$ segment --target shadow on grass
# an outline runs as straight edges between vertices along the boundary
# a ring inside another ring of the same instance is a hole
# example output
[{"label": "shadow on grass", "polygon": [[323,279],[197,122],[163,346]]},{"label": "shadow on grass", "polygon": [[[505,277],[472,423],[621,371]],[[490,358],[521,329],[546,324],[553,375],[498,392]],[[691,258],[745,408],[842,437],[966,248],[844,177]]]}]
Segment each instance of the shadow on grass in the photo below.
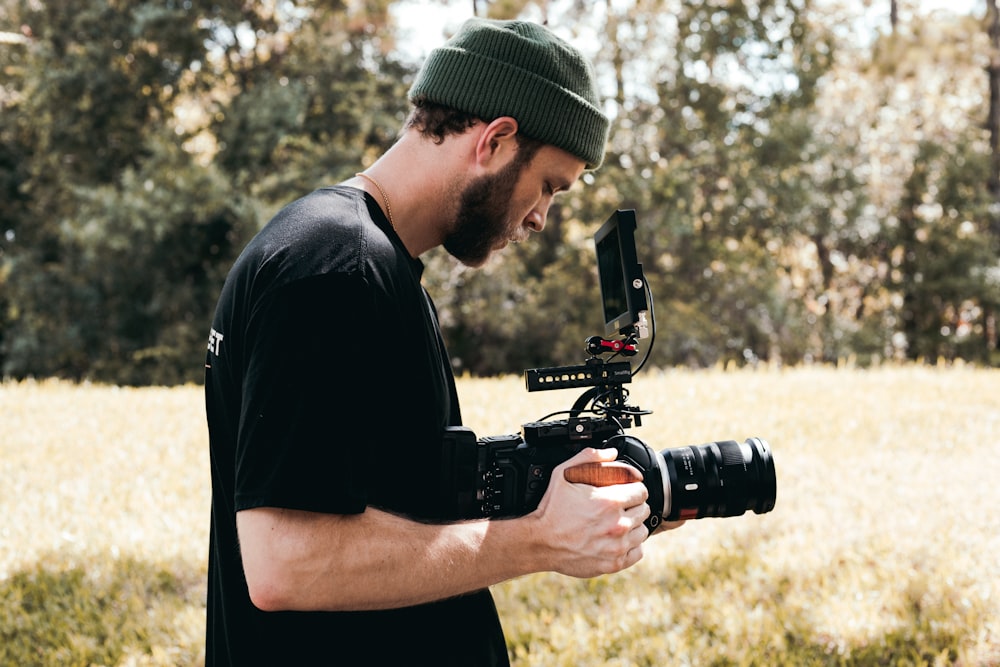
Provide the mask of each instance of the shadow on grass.
[{"label": "shadow on grass", "polygon": [[92,557],[66,566],[56,553],[0,582],[0,665],[60,666],[119,665],[165,665],[195,667],[203,664],[204,575],[189,564],[180,562],[158,563],[129,558]]},{"label": "shadow on grass", "polygon": [[[898,599],[895,628],[873,637],[849,641],[818,631],[809,610],[787,602],[793,592],[816,590],[816,606],[823,606],[822,594],[829,592],[831,579],[843,588],[855,585],[850,580],[840,581],[840,576],[831,565],[830,571],[792,575],[772,573],[764,589],[765,599],[749,600],[742,611],[737,604],[728,608],[728,613],[745,611],[748,637],[739,643],[739,655],[716,654],[700,663],[714,667],[756,666],[783,667],[842,666],[936,666],[960,664],[961,647],[972,643],[986,622],[986,610],[948,592],[934,591],[939,582],[931,573],[910,576]],[[766,536],[747,533],[736,540],[735,548],[717,551],[703,562],[684,566],[663,577],[663,584],[671,589],[674,599],[683,600],[686,593],[702,589],[721,591],[739,590],[740,583],[759,577]],[[696,614],[689,633],[709,638],[707,644],[733,645],[732,636],[726,637],[724,613],[717,615]],[[754,611],[762,611],[755,623],[748,620]],[[751,636],[757,636],[761,641],[750,641]]]},{"label": "shadow on grass", "polygon": [[[945,584],[928,569],[920,573],[908,569],[905,582],[882,580],[876,582],[899,591],[886,613],[893,615],[882,632],[874,631],[862,637],[846,637],[823,630],[823,619],[837,602],[824,596],[855,590],[857,570],[841,572],[834,566],[838,554],[831,554],[832,562],[821,571],[783,572],[766,566],[767,535],[746,533],[696,560],[685,560],[640,578],[627,572],[580,582],[552,576],[537,577],[506,589],[500,603],[511,655],[524,664],[592,666],[613,664],[634,666],[693,665],[710,667],[933,666],[983,664],[968,656],[989,619],[990,610],[968,599],[960,589]],[[552,638],[557,625],[563,637]]]}]

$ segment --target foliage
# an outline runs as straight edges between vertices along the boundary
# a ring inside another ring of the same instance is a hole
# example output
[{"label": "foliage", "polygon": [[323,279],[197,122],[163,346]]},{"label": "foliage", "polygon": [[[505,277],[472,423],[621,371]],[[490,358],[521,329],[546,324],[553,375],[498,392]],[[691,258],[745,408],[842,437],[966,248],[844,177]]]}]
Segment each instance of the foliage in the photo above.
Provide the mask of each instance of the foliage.
[{"label": "foliage", "polygon": [[152,137],[148,156],[139,169],[124,169],[117,184],[76,190],[77,215],[62,222],[55,238],[65,258],[62,262],[43,262],[34,275],[26,273],[27,259],[15,261],[12,274],[22,276],[15,289],[23,315],[10,321],[6,372],[16,375],[30,374],[84,376],[127,384],[176,383],[200,379],[199,357],[191,355],[203,347],[203,329],[226,268],[220,257],[231,260],[254,228],[255,215],[215,168],[192,164],[170,138]]},{"label": "foliage", "polygon": [[[696,521],[645,542],[643,561],[623,573],[583,581],[548,573],[526,576],[493,588],[515,666],[643,665],[936,665],[992,665],[1000,663],[1000,582],[995,575],[1000,547],[1000,525],[995,511],[1000,459],[988,455],[1000,423],[995,398],[1000,386],[998,371],[953,367],[885,367],[864,371],[814,367],[780,371],[758,367],[758,371],[675,371],[642,375],[632,384],[633,402],[654,411],[633,434],[658,448],[758,435],[772,443],[778,477],[777,506],[768,514]],[[202,387],[136,388],[28,381],[0,383],[0,479],[6,480],[0,504],[0,664],[196,667],[203,663],[210,478]],[[480,435],[511,432],[518,424],[571,405],[574,392],[527,393],[517,376],[498,379],[464,378],[457,382],[466,421]]]},{"label": "foliage", "polygon": [[0,331],[0,374],[13,377],[54,376],[132,384],[178,384],[200,378],[206,330],[222,280],[239,251],[290,190],[302,193],[357,168],[357,160],[386,148],[400,120],[400,86],[409,69],[376,52],[374,27],[385,21],[385,7],[372,2],[367,13],[343,20],[348,11],[341,3],[281,3],[278,7],[223,3],[192,7],[132,0],[114,3],[95,0],[82,4],[6,2],[0,15],[6,25],[21,26],[29,38],[0,49],[0,64],[8,76],[0,95]]},{"label": "foliage", "polygon": [[[812,362],[962,359],[995,366],[1000,310],[1000,204],[990,183],[998,149],[986,128],[990,39],[975,17],[904,11],[895,23],[858,40],[856,7],[840,0],[768,0],[691,3],[657,0],[593,3],[512,1],[472,3],[470,9],[496,17],[540,17],[592,56],[613,123],[606,162],[552,210],[548,231],[478,272],[465,271],[438,251],[427,256],[425,280],[441,311],[445,335],[459,371],[485,375],[580,361],[583,338],[600,332],[590,233],[616,208],[637,208],[641,257],[655,300],[659,341],[650,363],[656,366]],[[281,3],[2,0],[0,9],[0,287],[0,375],[17,378],[54,376],[132,384],[175,384],[199,378],[205,334],[220,284],[243,244],[278,208],[316,187],[340,181],[370,163],[391,144],[406,115],[405,93],[416,67],[397,47],[389,1],[302,0]]]}]

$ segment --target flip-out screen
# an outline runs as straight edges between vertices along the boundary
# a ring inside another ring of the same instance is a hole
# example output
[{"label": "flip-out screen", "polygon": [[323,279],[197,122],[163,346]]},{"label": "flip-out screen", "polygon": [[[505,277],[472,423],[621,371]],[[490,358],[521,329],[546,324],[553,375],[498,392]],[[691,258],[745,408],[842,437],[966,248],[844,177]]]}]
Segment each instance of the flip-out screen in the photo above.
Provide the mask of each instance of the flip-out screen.
[{"label": "flip-out screen", "polygon": [[636,218],[634,210],[616,210],[594,235],[595,240],[606,335],[631,333],[644,317],[647,306],[644,278],[641,265],[637,260],[635,241]]}]

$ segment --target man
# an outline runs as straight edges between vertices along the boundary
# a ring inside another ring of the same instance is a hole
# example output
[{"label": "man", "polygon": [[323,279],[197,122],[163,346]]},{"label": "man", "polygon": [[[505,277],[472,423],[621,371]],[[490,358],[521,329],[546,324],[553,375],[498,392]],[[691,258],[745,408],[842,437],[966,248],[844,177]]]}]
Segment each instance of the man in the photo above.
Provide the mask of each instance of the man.
[{"label": "man", "polygon": [[206,403],[211,443],[213,493],[206,664],[498,665],[508,661],[504,638],[488,586],[529,573],[549,570],[586,578],[627,568],[642,558],[646,491],[641,482],[600,488],[566,482],[561,471],[571,464],[613,460],[615,451],[587,449],[558,469],[537,511],[521,518],[454,522],[447,499],[438,495],[443,429],[462,422],[454,382],[432,303],[420,284],[422,253],[440,244],[466,265],[480,266],[492,253],[543,228],[552,198],[602,161],[609,120],[600,111],[591,70],[580,54],[540,25],[472,19],[447,44],[431,53],[409,92],[415,108],[396,144],[366,171],[337,186],[321,189],[287,206],[249,244],[226,279],[213,323],[206,369]]}]

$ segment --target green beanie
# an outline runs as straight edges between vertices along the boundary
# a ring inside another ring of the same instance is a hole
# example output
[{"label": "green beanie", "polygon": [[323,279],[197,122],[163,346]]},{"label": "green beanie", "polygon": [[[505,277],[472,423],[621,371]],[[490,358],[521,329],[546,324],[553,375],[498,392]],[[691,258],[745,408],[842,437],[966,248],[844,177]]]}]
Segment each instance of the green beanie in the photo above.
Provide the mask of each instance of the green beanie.
[{"label": "green beanie", "polygon": [[509,115],[519,122],[519,131],[526,136],[560,148],[585,161],[588,169],[594,169],[603,161],[610,120],[602,113],[590,65],[577,50],[542,26],[524,21],[500,21],[474,18],[465,22],[457,34],[441,47],[433,50],[425,62],[409,92],[409,100],[422,99],[469,113],[486,121]]}]

